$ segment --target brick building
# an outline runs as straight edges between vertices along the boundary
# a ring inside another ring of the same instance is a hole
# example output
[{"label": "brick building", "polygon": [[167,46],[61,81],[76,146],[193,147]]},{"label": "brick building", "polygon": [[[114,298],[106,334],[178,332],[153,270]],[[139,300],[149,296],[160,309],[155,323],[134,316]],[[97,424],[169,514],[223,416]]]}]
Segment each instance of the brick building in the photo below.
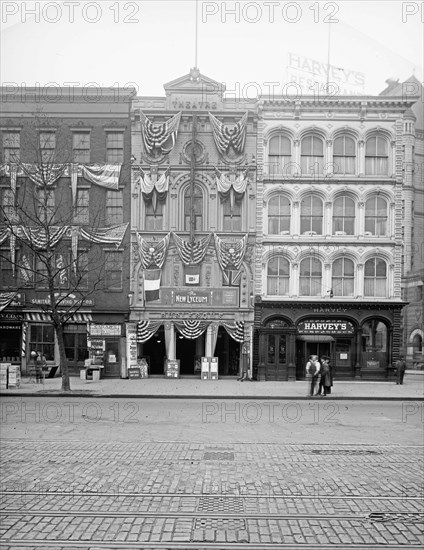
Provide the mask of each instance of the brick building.
[{"label": "brick building", "polygon": [[131,240],[133,248],[131,267],[131,287],[133,294],[128,330],[134,334],[132,365],[143,357],[150,364],[150,374],[163,374],[165,360],[179,361],[182,375],[200,374],[200,357],[218,357],[219,376],[238,374],[242,358],[247,362],[251,360],[253,324],[253,252],[255,240],[256,192],[255,171],[256,136],[255,101],[223,99],[224,86],[192,69],[189,74],[164,85],[165,97],[138,97],[133,101],[132,116],[132,191]]},{"label": "brick building", "polygon": [[105,376],[120,377],[125,355],[125,322],[128,318],[129,264],[130,168],[131,161],[130,104],[133,90],[98,88],[33,88],[11,89],[3,88],[0,128],[0,193],[2,217],[0,224],[0,360],[21,364],[24,371],[31,350],[41,350],[51,366],[59,362],[58,344],[49,313],[50,297],[45,265],[38,254],[54,243],[55,296],[71,315],[64,328],[65,349],[71,374],[77,374],[96,342],[100,345]]}]

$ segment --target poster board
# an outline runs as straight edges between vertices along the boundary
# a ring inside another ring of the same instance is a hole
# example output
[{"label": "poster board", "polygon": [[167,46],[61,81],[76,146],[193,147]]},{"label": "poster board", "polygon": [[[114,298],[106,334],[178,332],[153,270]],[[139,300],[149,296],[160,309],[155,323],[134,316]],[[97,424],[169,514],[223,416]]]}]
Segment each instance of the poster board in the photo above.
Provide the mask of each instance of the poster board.
[{"label": "poster board", "polygon": [[148,363],[146,358],[140,358],[138,359],[137,360],[137,367],[139,368],[140,372],[140,378],[148,378],[149,374],[149,370]]},{"label": "poster board", "polygon": [[164,373],[166,378],[179,378],[180,366],[180,360],[177,359],[173,360],[166,359],[165,362],[165,371]]}]

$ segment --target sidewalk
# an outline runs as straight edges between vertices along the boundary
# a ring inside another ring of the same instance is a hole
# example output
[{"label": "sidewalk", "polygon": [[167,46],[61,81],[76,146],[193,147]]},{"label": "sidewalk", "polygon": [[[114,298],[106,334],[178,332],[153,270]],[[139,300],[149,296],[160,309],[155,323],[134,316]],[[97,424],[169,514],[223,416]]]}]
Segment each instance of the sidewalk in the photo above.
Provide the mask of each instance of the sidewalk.
[{"label": "sidewalk", "polygon": [[[265,382],[228,380],[224,379],[216,381],[187,378],[177,379],[154,378],[142,379],[103,379],[99,381],[84,381],[76,377],[70,377],[71,393],[61,393],[61,378],[46,379],[43,384],[28,383],[27,377],[22,379],[20,387],[1,390],[0,396],[36,396],[97,397],[101,398],[110,397],[171,398],[214,399],[218,398],[227,399],[311,399],[307,395],[308,381],[286,382]],[[328,400],[332,399],[359,400],[411,400],[424,399],[424,374],[410,374],[406,373],[403,386],[392,382],[350,381],[334,382],[332,394],[326,397],[316,397],[313,399]]]}]

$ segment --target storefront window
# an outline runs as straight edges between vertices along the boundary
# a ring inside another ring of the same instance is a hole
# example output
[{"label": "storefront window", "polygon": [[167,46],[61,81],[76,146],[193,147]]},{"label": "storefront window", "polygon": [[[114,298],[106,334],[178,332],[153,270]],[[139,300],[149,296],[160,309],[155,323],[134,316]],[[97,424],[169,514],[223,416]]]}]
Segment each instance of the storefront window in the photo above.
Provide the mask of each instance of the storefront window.
[{"label": "storefront window", "polygon": [[31,326],[29,347],[30,351],[39,351],[45,356],[48,361],[54,361],[54,327],[51,325],[40,325],[33,325]]},{"label": "storefront window", "polygon": [[380,321],[376,320],[372,320],[364,323],[363,328],[362,343],[363,341],[363,351],[370,352],[386,352],[388,345],[388,333],[386,325]]}]

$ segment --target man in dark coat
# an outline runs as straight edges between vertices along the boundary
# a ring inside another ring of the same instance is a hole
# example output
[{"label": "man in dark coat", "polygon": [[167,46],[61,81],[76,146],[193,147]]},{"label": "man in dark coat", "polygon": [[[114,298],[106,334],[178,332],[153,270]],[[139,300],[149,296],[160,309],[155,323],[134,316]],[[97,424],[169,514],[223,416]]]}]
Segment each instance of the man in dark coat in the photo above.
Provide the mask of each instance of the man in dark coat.
[{"label": "man in dark coat", "polygon": [[406,363],[403,356],[400,356],[399,360],[397,361],[395,365],[397,377],[397,381],[396,384],[398,385],[402,385],[406,368]]}]

